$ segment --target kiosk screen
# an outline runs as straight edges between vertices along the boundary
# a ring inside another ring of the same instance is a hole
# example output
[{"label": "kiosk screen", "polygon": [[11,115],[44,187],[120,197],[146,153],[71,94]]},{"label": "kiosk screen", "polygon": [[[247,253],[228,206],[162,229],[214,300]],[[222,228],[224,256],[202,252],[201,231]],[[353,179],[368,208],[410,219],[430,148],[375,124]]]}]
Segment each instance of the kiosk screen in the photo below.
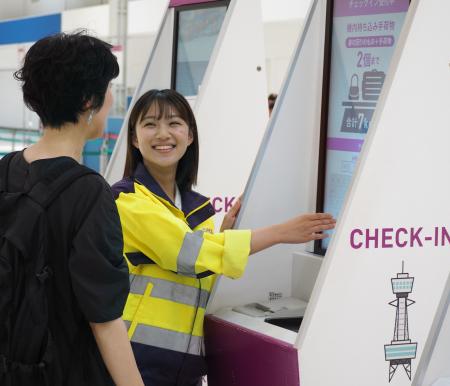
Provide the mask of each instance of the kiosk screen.
[{"label": "kiosk screen", "polygon": [[[318,211],[331,212],[335,217],[339,216],[365,136],[370,127],[371,120],[379,98],[386,75],[409,5],[409,0],[366,1],[362,0],[328,0],[327,41],[325,45],[325,59],[322,122],[321,127],[322,135],[319,166]],[[316,243],[315,252],[323,255],[328,245],[329,239]]]},{"label": "kiosk screen", "polygon": [[193,6],[180,7],[176,11],[175,15],[174,67],[173,72],[172,87],[185,96],[194,96],[198,94],[198,90],[201,83],[225,16],[227,9],[228,1],[216,1],[218,2],[206,3]]}]

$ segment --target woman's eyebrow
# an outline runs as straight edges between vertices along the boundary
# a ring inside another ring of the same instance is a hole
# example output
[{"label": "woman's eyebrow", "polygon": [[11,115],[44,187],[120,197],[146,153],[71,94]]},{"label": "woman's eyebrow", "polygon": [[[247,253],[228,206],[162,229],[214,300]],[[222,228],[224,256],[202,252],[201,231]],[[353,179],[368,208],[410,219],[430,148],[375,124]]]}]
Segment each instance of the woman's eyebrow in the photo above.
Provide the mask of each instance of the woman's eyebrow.
[{"label": "woman's eyebrow", "polygon": [[142,121],[146,119],[151,119],[158,120],[158,117],[154,115],[146,115],[142,117],[141,120]]},{"label": "woman's eyebrow", "polygon": [[[148,119],[152,119],[159,120],[159,116],[153,115],[144,115],[141,120]],[[176,118],[180,118],[181,120],[181,116],[176,114],[172,114],[174,115],[170,115],[166,116],[166,119]]]}]

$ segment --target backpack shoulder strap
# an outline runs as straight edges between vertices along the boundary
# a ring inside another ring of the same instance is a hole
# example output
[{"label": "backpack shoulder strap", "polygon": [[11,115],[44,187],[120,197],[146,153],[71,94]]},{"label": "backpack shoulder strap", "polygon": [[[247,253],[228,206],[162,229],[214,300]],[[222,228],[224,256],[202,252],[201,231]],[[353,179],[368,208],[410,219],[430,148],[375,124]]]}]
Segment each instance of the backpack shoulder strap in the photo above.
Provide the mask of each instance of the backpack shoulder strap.
[{"label": "backpack shoulder strap", "polygon": [[9,170],[9,168],[11,161],[18,152],[17,151],[15,152],[9,153],[0,160],[0,192],[8,190],[7,189],[7,185]]},{"label": "backpack shoulder strap", "polygon": [[71,159],[61,159],[56,162],[46,173],[45,177],[39,180],[32,186],[28,192],[28,196],[45,208],[46,208],[66,189],[80,177],[91,174],[99,175],[97,172],[85,166],[79,164],[75,164]]}]

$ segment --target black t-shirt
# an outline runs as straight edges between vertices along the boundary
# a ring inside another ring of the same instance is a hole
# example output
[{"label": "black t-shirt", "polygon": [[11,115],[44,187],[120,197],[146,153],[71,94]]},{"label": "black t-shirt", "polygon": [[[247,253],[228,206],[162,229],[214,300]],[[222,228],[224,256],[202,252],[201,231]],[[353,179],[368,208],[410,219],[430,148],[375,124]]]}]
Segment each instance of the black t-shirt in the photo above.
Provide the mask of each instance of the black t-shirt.
[{"label": "black t-shirt", "polygon": [[[101,386],[114,384],[102,360],[88,322],[107,322],[121,317],[129,289],[128,269],[123,257],[123,242],[120,222],[116,206],[109,187],[102,177],[94,174],[80,177],[53,202],[48,210],[49,230],[50,265],[54,273],[51,284],[50,317],[50,330],[54,340],[56,364],[54,370],[52,386]],[[41,159],[28,164],[24,158],[22,153],[18,153],[11,161],[9,172],[8,191],[23,191],[28,184],[44,175],[46,170],[56,159]],[[78,164],[73,159],[74,167]]]}]

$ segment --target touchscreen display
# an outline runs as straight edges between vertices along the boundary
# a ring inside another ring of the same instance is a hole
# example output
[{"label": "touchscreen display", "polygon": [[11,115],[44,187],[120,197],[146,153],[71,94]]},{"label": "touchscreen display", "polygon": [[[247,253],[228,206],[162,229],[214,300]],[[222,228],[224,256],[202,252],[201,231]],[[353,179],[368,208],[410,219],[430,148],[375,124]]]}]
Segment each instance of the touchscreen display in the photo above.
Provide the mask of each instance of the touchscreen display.
[{"label": "touchscreen display", "polygon": [[186,9],[178,11],[178,28],[176,52],[175,89],[185,96],[194,96],[198,94],[198,89],[201,84],[226,13],[227,7],[226,2],[225,5],[217,6],[213,6],[207,5],[203,8]]},{"label": "touchscreen display", "polygon": [[[318,198],[323,203],[322,211],[332,213],[335,217],[339,216],[365,136],[370,127],[371,122],[386,76],[387,71],[409,6],[409,0],[334,0],[332,14],[331,49],[325,61],[329,63],[330,71],[328,98],[328,111],[326,129],[325,167],[323,197]],[[321,242],[320,248],[323,252],[328,247],[329,238]]]}]

